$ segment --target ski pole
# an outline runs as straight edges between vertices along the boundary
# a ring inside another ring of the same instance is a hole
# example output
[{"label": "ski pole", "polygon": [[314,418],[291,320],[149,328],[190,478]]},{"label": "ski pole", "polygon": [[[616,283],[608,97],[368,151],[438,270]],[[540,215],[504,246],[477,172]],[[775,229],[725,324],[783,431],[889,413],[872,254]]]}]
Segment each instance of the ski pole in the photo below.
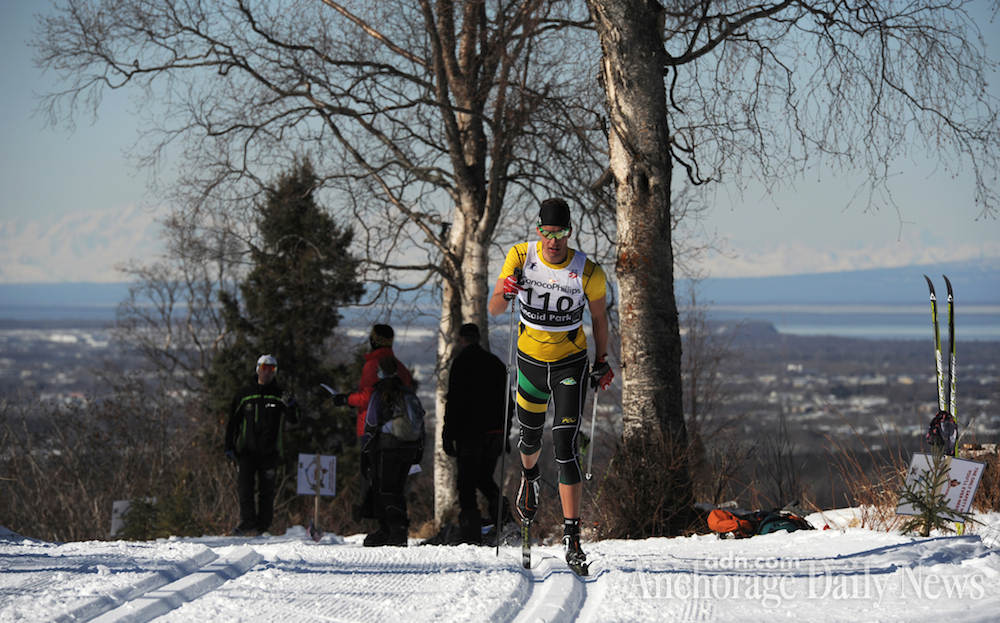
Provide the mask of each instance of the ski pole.
[{"label": "ski pole", "polygon": [[597,400],[599,389],[599,387],[595,389],[594,395],[590,437],[588,452],[588,461],[587,470],[585,474],[585,479],[589,482],[592,478],[592,470],[593,458],[595,447],[595,434],[597,410]]},{"label": "ski pole", "polygon": [[[503,434],[501,450],[501,458],[499,496],[494,526],[496,537],[496,555],[499,556],[499,549],[501,533],[501,519],[503,514],[505,465],[506,447],[509,435],[508,425],[510,420],[509,415],[510,410],[511,380],[511,373],[512,367],[517,367],[511,363],[513,351],[514,335],[515,331],[514,326],[515,312],[517,300],[516,296],[511,302],[511,308],[509,324],[509,332],[507,358],[507,376],[505,388],[505,399],[503,417]],[[515,274],[520,281],[520,269],[515,269]]]}]

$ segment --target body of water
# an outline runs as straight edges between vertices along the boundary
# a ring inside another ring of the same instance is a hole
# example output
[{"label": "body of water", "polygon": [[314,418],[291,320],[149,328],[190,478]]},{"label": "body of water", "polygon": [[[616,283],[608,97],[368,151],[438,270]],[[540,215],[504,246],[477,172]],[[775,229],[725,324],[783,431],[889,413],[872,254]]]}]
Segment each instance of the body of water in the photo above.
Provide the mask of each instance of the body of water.
[{"label": "body of water", "polygon": [[[932,340],[932,326],[929,306],[907,305],[713,305],[709,310],[709,317],[715,321],[731,323],[747,320],[771,323],[780,333],[814,336],[829,336],[871,339]],[[62,326],[73,320],[86,321],[88,327],[97,322],[115,323],[115,309],[111,306],[12,306],[0,304],[0,320],[31,321],[59,321]],[[1000,341],[1000,305],[971,305],[956,308],[956,340],[961,341]],[[939,318],[942,342],[947,342],[947,305],[940,305]]]},{"label": "body of water", "polygon": [[[870,339],[882,339],[931,340],[933,335],[930,303],[923,305],[798,305],[790,304],[768,305],[715,305],[709,309],[709,318],[723,322],[747,320],[769,322],[781,333],[814,336],[831,336]],[[1000,341],[1000,305],[969,305],[964,307],[957,306],[955,310],[955,332],[957,341]],[[947,342],[948,320],[947,303],[939,303],[938,311],[942,342]]]}]

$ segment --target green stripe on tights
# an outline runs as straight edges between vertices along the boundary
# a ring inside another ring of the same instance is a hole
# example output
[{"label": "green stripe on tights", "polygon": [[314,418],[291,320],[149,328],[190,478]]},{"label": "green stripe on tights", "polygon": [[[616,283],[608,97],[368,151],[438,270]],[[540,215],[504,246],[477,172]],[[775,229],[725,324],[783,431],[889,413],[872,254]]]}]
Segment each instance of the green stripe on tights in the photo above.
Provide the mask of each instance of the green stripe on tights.
[{"label": "green stripe on tights", "polygon": [[538,389],[524,376],[524,375],[520,369],[518,371],[518,387],[525,393],[540,400],[547,401],[551,395]]}]

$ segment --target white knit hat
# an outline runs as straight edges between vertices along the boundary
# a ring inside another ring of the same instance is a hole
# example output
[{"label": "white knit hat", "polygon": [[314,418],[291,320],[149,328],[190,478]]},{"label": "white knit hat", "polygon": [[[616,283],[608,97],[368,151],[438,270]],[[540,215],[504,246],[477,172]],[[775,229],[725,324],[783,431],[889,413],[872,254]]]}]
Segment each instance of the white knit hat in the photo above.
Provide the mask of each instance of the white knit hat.
[{"label": "white knit hat", "polygon": [[258,359],[255,371],[259,372],[261,365],[273,365],[277,370],[277,361],[273,356],[269,354],[265,354]]}]

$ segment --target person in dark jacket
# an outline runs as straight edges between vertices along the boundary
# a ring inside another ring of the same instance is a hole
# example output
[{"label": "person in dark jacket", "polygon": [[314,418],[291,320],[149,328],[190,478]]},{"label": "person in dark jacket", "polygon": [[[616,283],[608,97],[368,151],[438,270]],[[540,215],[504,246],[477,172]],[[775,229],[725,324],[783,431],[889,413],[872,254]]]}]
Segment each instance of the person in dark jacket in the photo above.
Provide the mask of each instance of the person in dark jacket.
[{"label": "person in dark jacket", "polygon": [[[298,406],[290,392],[282,390],[276,383],[277,360],[267,353],[258,359],[254,381],[237,393],[233,400],[226,429],[225,455],[238,466],[238,490],[241,520],[231,533],[237,536],[251,536],[268,532],[273,516],[273,503],[276,491],[277,468],[283,455],[282,435],[285,422],[292,424],[297,423],[300,415]],[[255,484],[258,490],[255,504]]]},{"label": "person in dark jacket", "polygon": [[[507,445],[503,439],[505,398],[508,383],[506,366],[501,360],[480,345],[481,336],[477,324],[464,324],[459,331],[460,352],[453,362],[450,372],[443,430],[443,444],[446,454],[457,458],[457,485],[460,510],[459,521],[461,542],[480,545],[482,538],[482,518],[477,499],[477,488],[488,502],[488,524],[496,523],[498,506],[501,502],[500,489],[493,476],[498,458]],[[505,499],[501,524],[513,520]]]},{"label": "person in dark jacket", "polygon": [[[387,545],[406,547],[409,525],[405,492],[405,482],[413,464],[419,463],[423,449],[423,409],[413,390],[404,384],[398,375],[398,366],[394,357],[384,357],[378,364],[377,373],[380,380],[374,385],[364,423],[364,434],[361,441],[362,452],[368,459],[375,516],[379,523],[379,529],[365,537],[363,545],[367,547]],[[392,422],[395,404],[401,409],[407,409],[407,400],[419,413],[420,430],[412,431],[414,439],[403,440],[395,436]]]}]

